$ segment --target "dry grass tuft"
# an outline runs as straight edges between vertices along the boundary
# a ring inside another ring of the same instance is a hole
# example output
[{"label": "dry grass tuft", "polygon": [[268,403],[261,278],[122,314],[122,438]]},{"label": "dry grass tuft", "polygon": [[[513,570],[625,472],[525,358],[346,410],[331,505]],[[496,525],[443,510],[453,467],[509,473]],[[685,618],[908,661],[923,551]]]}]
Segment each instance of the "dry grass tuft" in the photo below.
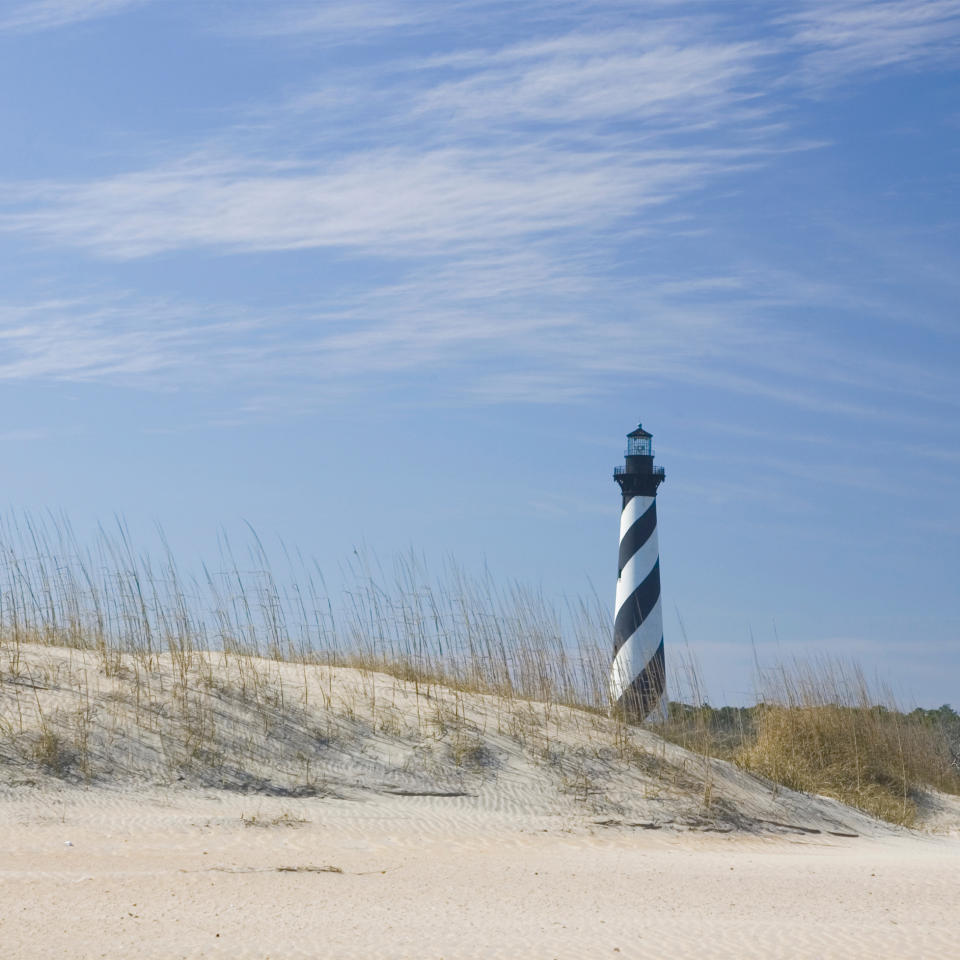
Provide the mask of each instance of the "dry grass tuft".
[{"label": "dry grass tuft", "polygon": [[794,662],[766,676],[763,701],[753,712],[755,734],[735,756],[740,766],[796,790],[828,796],[857,807],[878,818],[906,826],[914,826],[917,816],[916,795],[927,787],[960,794],[960,779],[952,767],[950,745],[942,729],[899,711],[889,695],[879,698],[873,694],[860,668],[825,659],[811,663]]}]

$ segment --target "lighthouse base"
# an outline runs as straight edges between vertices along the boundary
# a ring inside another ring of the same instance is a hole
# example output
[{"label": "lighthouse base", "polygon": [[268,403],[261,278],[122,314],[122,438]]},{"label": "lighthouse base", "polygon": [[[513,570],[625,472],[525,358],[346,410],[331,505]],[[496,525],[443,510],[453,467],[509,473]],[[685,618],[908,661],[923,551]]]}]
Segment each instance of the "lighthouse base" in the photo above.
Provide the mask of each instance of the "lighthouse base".
[{"label": "lighthouse base", "polygon": [[639,675],[629,681],[620,672],[622,667],[619,661],[615,661],[611,677],[611,698],[613,702],[615,714],[626,723],[661,722],[667,719],[664,646],[662,639],[655,652]]}]

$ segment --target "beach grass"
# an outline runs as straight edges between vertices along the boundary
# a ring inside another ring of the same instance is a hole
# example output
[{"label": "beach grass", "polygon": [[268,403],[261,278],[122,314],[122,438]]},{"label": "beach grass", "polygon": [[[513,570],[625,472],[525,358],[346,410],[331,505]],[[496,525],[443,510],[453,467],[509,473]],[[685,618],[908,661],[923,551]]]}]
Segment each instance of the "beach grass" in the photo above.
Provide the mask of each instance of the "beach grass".
[{"label": "beach grass", "polygon": [[762,701],[754,711],[754,733],[734,757],[740,765],[793,789],[833,797],[882,819],[911,827],[917,820],[917,795],[930,788],[957,794],[960,787],[949,730],[923,710],[907,714],[899,708],[889,691],[878,691],[868,682],[861,667],[834,659],[823,658],[812,661],[793,661],[763,675]]},{"label": "beach grass", "polygon": [[[945,714],[903,713],[884,690],[879,696],[856,666],[835,661],[791,662],[758,676],[756,705],[715,709],[708,705],[700,670],[681,644],[674,649],[668,714],[650,729],[703,759],[698,769],[679,772],[638,739],[610,708],[607,691],[612,625],[609,610],[597,598],[566,600],[559,609],[534,588],[498,582],[488,571],[476,577],[449,561],[435,578],[415,552],[398,557],[387,568],[357,552],[342,568],[339,588],[331,591],[318,567],[280,545],[284,569],[277,573],[255,532],[239,559],[224,535],[216,563],[184,574],[169,547],[158,558],[137,550],[122,522],[81,546],[66,517],[22,517],[0,521],[0,762],[32,765],[47,774],[92,779],[135,769],[239,788],[323,793],[318,755],[330,744],[384,737],[405,742],[410,756],[448,769],[481,771],[490,760],[489,730],[510,737],[555,770],[566,791],[589,798],[589,752],[640,765],[698,792],[705,811],[713,804],[713,759],[720,758],[791,789],[830,796],[894,823],[914,824],[919,793],[928,788],[960,793]],[[561,717],[587,733],[576,750],[556,739]],[[475,697],[485,698],[481,720]]]}]

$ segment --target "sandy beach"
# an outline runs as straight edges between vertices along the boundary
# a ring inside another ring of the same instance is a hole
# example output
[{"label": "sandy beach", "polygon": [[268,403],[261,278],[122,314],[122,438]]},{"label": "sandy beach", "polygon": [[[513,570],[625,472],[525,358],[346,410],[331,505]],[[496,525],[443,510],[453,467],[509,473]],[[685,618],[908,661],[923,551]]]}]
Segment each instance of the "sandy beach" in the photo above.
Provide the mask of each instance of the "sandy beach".
[{"label": "sandy beach", "polygon": [[160,655],[145,669],[130,655],[24,645],[7,652],[0,694],[0,941],[3,957],[19,958],[362,957],[716,957],[945,958],[955,956],[960,933],[960,800],[931,792],[920,798],[918,830],[895,827],[826,797],[797,793],[715,758],[694,754],[644,728],[619,728],[601,715],[552,704],[417,685],[382,673],[210,654],[182,663]]},{"label": "sandy beach", "polygon": [[597,824],[590,816],[524,814],[522,803],[496,811],[469,797],[397,797],[370,801],[260,797],[188,789],[131,792],[67,788],[40,794],[28,787],[0,802],[0,939],[5,957],[27,958],[334,957],[720,957],[927,958],[955,956],[960,933],[960,839],[940,836],[833,837],[785,832],[766,836]]}]

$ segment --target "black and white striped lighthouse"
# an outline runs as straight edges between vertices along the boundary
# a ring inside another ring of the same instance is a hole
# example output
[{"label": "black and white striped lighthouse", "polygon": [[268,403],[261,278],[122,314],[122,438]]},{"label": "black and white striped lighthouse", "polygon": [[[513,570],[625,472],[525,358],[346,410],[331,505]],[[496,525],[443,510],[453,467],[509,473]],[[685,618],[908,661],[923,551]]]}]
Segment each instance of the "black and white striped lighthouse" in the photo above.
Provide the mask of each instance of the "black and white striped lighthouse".
[{"label": "black and white striped lighthouse", "polygon": [[652,435],[639,426],[628,435],[624,466],[614,468],[614,478],[621,488],[622,498],[614,636],[614,656],[610,679],[610,695],[614,707],[627,721],[640,722],[657,710],[665,693],[665,670],[656,507],[656,490],[665,478],[664,468],[654,466]]}]

